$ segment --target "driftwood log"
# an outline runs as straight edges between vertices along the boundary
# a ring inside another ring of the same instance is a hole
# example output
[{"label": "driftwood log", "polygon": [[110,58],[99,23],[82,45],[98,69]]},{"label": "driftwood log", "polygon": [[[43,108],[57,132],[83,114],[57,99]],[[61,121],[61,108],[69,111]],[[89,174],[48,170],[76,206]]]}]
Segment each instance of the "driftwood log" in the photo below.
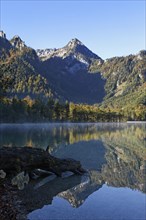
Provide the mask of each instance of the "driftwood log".
[{"label": "driftwood log", "polygon": [[4,171],[7,175],[12,174],[10,175],[15,175],[23,171],[29,173],[36,169],[40,169],[48,171],[53,173],[57,175],[57,176],[61,176],[62,172],[69,171],[70,171],[76,174],[83,174],[85,171],[81,166],[80,162],[72,159],[60,159],[55,157],[51,155],[46,151],[42,149],[26,147],[4,147],[0,148],[0,170]]}]

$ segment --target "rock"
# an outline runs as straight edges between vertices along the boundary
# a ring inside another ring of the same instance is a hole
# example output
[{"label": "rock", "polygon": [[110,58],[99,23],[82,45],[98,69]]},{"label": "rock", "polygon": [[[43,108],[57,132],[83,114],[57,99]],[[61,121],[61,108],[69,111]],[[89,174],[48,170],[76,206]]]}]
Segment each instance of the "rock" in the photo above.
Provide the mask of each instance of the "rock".
[{"label": "rock", "polygon": [[2,170],[0,170],[0,178],[4,179],[6,177],[6,173]]},{"label": "rock", "polygon": [[11,185],[16,185],[20,191],[21,190],[24,189],[25,184],[28,184],[29,180],[29,175],[27,174],[25,175],[24,171],[20,173],[13,178],[11,182],[13,184]]}]

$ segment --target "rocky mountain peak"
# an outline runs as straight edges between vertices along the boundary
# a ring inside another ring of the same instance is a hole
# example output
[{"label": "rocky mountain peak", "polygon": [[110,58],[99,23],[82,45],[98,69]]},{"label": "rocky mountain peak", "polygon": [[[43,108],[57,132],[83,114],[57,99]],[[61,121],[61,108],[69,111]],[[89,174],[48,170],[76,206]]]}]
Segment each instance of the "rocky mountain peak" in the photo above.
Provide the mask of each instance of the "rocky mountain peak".
[{"label": "rocky mountain peak", "polygon": [[49,59],[53,57],[59,57],[63,59],[67,58],[71,60],[72,61],[75,59],[82,63],[86,64],[88,66],[90,63],[92,59],[97,59],[101,61],[103,60],[99,57],[99,56],[95,54],[84,45],[81,41],[76,38],[73,38],[73,39],[69,41],[67,45],[61,48],[57,49],[47,49],[43,50],[39,49],[36,51],[38,56],[43,60],[45,60]]},{"label": "rocky mountain peak", "polygon": [[76,38],[75,38],[70,41],[69,42],[64,48],[66,50],[66,54],[70,55],[74,55],[76,58],[80,58],[86,60],[89,64],[91,60],[94,59],[102,60],[99,56],[94,53],[84,45],[81,41]]},{"label": "rocky mountain peak", "polygon": [[78,45],[83,45],[83,43],[79,40],[77,38],[73,38],[75,39],[70,40],[68,44],[66,45],[69,47],[74,47]]},{"label": "rocky mountain peak", "polygon": [[5,39],[6,39],[6,35],[1,29],[0,33],[0,37],[4,38]]},{"label": "rocky mountain peak", "polygon": [[145,57],[146,55],[146,50],[142,50],[140,51],[139,51],[138,55],[142,57]]},{"label": "rocky mountain peak", "polygon": [[9,50],[13,47],[12,46],[8,40],[7,41],[6,34],[2,31],[0,31],[0,60],[3,56],[3,58],[7,58],[5,57],[9,54]]},{"label": "rocky mountain peak", "polygon": [[10,42],[12,45],[14,47],[21,50],[22,48],[26,47],[24,40],[23,42],[22,39],[17,35],[15,35],[10,41]]}]

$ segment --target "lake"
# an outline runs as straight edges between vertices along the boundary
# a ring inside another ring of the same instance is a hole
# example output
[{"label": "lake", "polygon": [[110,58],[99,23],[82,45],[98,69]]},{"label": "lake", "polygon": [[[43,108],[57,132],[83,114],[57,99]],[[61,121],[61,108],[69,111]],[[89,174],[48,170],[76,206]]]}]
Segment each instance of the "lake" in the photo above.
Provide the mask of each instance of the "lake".
[{"label": "lake", "polygon": [[7,146],[11,147],[16,146],[26,146],[46,149],[49,144],[49,152],[56,157],[65,158],[72,158],[80,161],[82,166],[89,171],[82,176],[74,175],[69,172],[64,173],[62,177],[49,176],[43,179],[30,182],[19,194],[24,204],[28,211],[28,219],[31,220],[94,220],[146,220],[146,214],[145,208],[146,204],[146,181],[145,177],[146,165],[145,128],[145,124],[137,123],[65,123],[55,123],[45,124],[0,124],[0,130],[1,134],[0,141],[1,146]]}]

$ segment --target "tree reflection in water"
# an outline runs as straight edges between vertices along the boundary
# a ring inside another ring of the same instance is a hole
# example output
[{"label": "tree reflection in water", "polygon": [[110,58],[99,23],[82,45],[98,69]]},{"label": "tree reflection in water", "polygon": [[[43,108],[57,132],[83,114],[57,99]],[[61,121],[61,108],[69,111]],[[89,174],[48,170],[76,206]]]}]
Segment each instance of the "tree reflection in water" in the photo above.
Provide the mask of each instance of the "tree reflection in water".
[{"label": "tree reflection in water", "polygon": [[48,144],[50,145],[49,152],[56,156],[63,157],[72,157],[75,159],[80,159],[83,164],[90,172],[82,177],[73,175],[65,178],[56,178],[53,180],[46,182],[36,189],[35,187],[38,181],[33,181],[28,184],[25,189],[19,192],[19,196],[27,208],[31,211],[42,207],[46,204],[51,204],[53,197],[57,195],[66,199],[74,207],[78,207],[82,205],[89,195],[98,190],[105,184],[116,187],[126,187],[146,193],[145,176],[145,170],[146,150],[144,142],[145,132],[145,125],[121,124],[50,124],[52,125],[44,124],[40,125],[33,124],[35,125],[25,125],[5,126],[0,128],[2,133],[1,145],[10,146],[25,146],[45,148]]}]

